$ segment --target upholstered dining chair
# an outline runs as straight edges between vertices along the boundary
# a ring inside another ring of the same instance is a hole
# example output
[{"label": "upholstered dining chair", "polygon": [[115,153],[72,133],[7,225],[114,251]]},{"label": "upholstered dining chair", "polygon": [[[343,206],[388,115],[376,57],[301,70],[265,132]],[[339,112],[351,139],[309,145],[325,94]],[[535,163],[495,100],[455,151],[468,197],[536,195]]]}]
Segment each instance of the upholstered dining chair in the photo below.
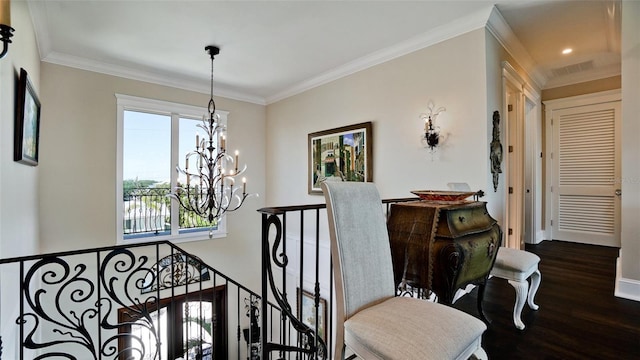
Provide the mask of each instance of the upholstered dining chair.
[{"label": "upholstered dining chair", "polygon": [[335,358],[345,359],[345,346],[361,359],[421,359],[466,359],[473,355],[477,358],[486,359],[486,354],[481,346],[481,337],[487,326],[477,318],[449,306],[414,298],[396,296],[389,240],[380,197],[376,187],[371,183],[341,182],[323,182],[321,186],[326,199],[336,291],[337,318],[335,348]]}]

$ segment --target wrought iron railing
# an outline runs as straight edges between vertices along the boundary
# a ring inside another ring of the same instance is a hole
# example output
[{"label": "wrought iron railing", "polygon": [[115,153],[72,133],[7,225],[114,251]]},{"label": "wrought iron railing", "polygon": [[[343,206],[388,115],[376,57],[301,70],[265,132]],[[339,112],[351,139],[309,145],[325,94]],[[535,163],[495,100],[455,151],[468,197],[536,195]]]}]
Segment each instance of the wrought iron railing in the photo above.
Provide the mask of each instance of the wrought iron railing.
[{"label": "wrought iron railing", "polygon": [[[260,292],[254,292],[171,243],[166,241],[20,257],[0,260],[1,290],[1,330],[3,348],[0,359],[38,360],[43,359],[143,360],[240,359],[332,359],[334,320],[333,280],[325,204],[260,209],[262,216],[262,287]],[[388,214],[389,204],[416,198],[382,200]]]},{"label": "wrought iron railing", "polygon": [[[262,213],[262,260],[263,264],[262,285],[262,293],[267,293],[282,311],[279,319],[267,312],[266,303],[262,304],[262,312],[268,315],[262,318],[262,328],[279,321],[281,332],[279,343],[270,342],[267,338],[262,338],[262,348],[270,352],[278,353],[279,358],[300,358],[300,354],[319,359],[333,359],[333,338],[335,330],[334,297],[332,265],[325,204],[306,205],[262,208],[258,211]],[[383,200],[381,205],[388,215],[391,204],[400,202],[413,201],[418,198],[398,198]]]},{"label": "wrought iron railing", "polygon": [[[261,296],[209,266],[193,255],[168,242],[151,243],[75,251],[0,260],[0,273],[2,277],[2,340],[4,349],[1,358],[26,360],[41,359],[137,359],[141,360],[190,359],[257,359],[259,355],[259,340],[262,335],[259,326]],[[279,313],[279,308],[267,303],[266,311],[273,314]],[[262,329],[274,328],[270,325]]]}]

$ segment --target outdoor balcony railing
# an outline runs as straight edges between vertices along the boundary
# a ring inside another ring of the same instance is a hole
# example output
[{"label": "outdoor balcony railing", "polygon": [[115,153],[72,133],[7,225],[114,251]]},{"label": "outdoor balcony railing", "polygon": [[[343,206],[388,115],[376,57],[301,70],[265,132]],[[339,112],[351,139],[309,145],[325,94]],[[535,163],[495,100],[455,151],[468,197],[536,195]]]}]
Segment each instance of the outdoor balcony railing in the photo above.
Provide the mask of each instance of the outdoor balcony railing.
[{"label": "outdoor balcony railing", "polygon": [[[166,187],[138,187],[125,190],[123,197],[123,233],[125,237],[136,234],[145,234],[145,233],[157,235],[161,233],[170,231],[171,215],[170,207],[171,205],[171,199],[167,196],[170,192],[170,189]],[[199,216],[191,214],[180,208],[179,215],[179,229],[208,228],[208,223]]]}]

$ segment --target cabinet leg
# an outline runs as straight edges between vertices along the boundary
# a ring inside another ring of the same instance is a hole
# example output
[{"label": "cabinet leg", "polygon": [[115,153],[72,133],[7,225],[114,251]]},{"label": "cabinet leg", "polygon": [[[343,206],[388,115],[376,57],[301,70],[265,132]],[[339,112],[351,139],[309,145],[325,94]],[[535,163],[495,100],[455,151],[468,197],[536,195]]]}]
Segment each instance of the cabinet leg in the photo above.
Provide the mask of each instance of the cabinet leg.
[{"label": "cabinet leg", "polygon": [[487,324],[490,324],[490,322],[486,317],[483,310],[483,304],[482,306],[485,290],[486,284],[481,284],[478,286],[477,307],[481,320],[483,321]]}]

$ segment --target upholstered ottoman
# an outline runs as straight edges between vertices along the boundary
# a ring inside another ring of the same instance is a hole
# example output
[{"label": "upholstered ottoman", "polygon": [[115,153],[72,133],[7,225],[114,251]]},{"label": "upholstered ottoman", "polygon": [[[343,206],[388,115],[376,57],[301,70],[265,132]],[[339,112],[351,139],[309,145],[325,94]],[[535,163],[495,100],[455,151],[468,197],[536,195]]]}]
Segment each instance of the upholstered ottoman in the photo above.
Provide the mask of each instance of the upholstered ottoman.
[{"label": "upholstered ottoman", "polygon": [[[506,279],[515,288],[516,294],[516,299],[513,312],[513,320],[516,327],[521,330],[525,328],[525,326],[521,319],[521,314],[526,298],[530,308],[536,310],[540,307],[534,303],[534,298],[540,283],[541,277],[538,267],[540,258],[535,254],[522,250],[500,247],[497,253],[495,263],[490,274],[496,277]],[[526,280],[531,277],[530,285]]]}]

